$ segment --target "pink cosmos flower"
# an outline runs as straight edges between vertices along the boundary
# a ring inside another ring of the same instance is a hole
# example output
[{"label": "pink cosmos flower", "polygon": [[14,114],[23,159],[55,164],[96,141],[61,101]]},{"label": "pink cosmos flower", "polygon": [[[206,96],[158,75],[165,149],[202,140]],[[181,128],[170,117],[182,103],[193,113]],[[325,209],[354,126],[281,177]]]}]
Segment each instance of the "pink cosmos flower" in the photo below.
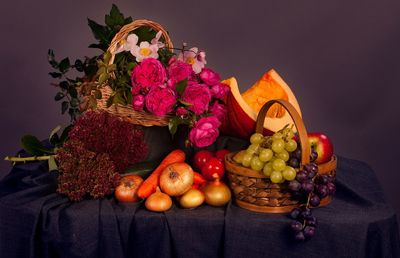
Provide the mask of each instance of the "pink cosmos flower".
[{"label": "pink cosmos flower", "polygon": [[169,78],[168,82],[168,86],[172,88],[175,88],[176,83],[185,79],[188,79],[193,76],[193,71],[191,65],[188,64],[182,61],[178,60],[174,58],[171,58],[168,68],[168,74]]},{"label": "pink cosmos flower", "polygon": [[215,98],[219,99],[224,100],[228,93],[229,93],[230,89],[228,85],[221,83],[220,83],[213,85],[211,88],[212,97]]},{"label": "pink cosmos flower", "polygon": [[196,147],[205,147],[210,145],[215,142],[215,141],[219,135],[219,131],[218,129],[221,124],[219,120],[214,116],[210,116],[208,117],[204,117],[199,120],[194,126],[189,133],[189,139],[192,144]]},{"label": "pink cosmos flower", "polygon": [[145,103],[145,97],[142,95],[137,95],[133,96],[133,102],[132,100],[133,109],[137,111],[142,111]]},{"label": "pink cosmos flower", "polygon": [[189,50],[184,51],[180,53],[179,54],[177,59],[185,62],[191,65],[193,70],[196,74],[200,73],[201,71],[204,67],[206,63],[205,56],[206,56],[204,51],[199,51],[198,48],[194,47]]},{"label": "pink cosmos flower", "polygon": [[207,111],[209,106],[209,102],[211,101],[211,93],[207,85],[202,84],[198,84],[194,82],[189,82],[182,96],[182,100],[186,102],[191,104],[188,108],[196,114],[196,115],[200,115]]},{"label": "pink cosmos flower", "polygon": [[200,77],[202,81],[206,84],[210,86],[212,86],[220,82],[220,77],[218,73],[217,73],[211,69],[207,68],[203,68],[201,72],[200,73]]},{"label": "pink cosmos flower", "polygon": [[227,112],[225,105],[218,103],[220,102],[215,101],[210,107],[210,112],[217,117],[219,121],[223,122],[225,120]]},{"label": "pink cosmos flower", "polygon": [[135,66],[132,71],[132,95],[136,95],[141,92],[146,93],[153,87],[161,85],[165,82],[166,78],[166,71],[161,62],[156,59],[152,58],[147,58],[140,63]]},{"label": "pink cosmos flower", "polygon": [[164,117],[167,113],[171,112],[176,102],[176,97],[174,91],[169,88],[157,87],[153,87],[146,96],[145,98],[145,102],[147,110],[155,115],[160,117]]}]

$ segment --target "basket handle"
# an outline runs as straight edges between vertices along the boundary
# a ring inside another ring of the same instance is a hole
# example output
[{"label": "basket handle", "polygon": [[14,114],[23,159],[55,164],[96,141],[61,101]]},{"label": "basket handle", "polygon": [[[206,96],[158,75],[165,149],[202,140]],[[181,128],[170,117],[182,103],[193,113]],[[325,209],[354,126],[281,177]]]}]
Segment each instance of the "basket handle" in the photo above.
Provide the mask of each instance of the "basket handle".
[{"label": "basket handle", "polygon": [[302,155],[301,158],[301,164],[304,165],[310,163],[310,149],[307,132],[304,124],[302,119],[297,111],[292,104],[287,101],[280,99],[271,100],[264,104],[257,116],[256,125],[256,133],[260,133],[263,134],[264,127],[264,123],[267,112],[273,104],[277,103],[281,105],[286,109],[293,120],[298,133],[301,146]]},{"label": "basket handle", "polygon": [[167,31],[158,23],[150,20],[143,19],[139,19],[123,26],[120,30],[114,37],[111,42],[109,47],[108,50],[111,54],[111,57],[109,63],[110,64],[114,63],[115,53],[119,46],[119,43],[127,38],[130,32],[140,27],[147,27],[151,28],[157,32],[161,31],[162,33],[163,38],[165,39],[166,45],[171,51],[172,53],[173,45],[173,44],[170,37],[169,36]]}]

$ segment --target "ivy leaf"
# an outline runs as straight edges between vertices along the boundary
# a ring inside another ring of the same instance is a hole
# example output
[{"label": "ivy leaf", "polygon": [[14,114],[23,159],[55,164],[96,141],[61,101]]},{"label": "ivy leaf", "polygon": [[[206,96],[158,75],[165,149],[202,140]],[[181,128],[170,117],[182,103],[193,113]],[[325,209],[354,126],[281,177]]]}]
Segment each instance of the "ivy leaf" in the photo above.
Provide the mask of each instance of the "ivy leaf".
[{"label": "ivy leaf", "polygon": [[75,87],[71,86],[70,88],[69,86],[68,92],[72,98],[77,98],[78,94],[78,93]]},{"label": "ivy leaf", "polygon": [[58,92],[55,96],[54,98],[56,102],[57,101],[58,101],[64,98],[65,97],[64,93],[60,92]]},{"label": "ivy leaf", "polygon": [[58,168],[57,164],[55,160],[55,156],[53,155],[51,155],[48,161],[49,171],[50,171],[58,170]]},{"label": "ivy leaf", "polygon": [[69,83],[66,81],[61,81],[59,85],[61,89],[67,90],[69,87]]},{"label": "ivy leaf", "polygon": [[57,72],[50,72],[49,75],[53,78],[61,78],[62,76],[62,74]]},{"label": "ivy leaf", "polygon": [[51,66],[55,69],[59,68],[58,67],[58,63],[55,61],[55,57],[54,52],[52,49],[49,49],[48,52],[48,61]]},{"label": "ivy leaf", "polygon": [[29,135],[24,135],[21,139],[21,144],[24,149],[29,153],[32,155],[37,156],[42,155],[45,153],[50,154],[53,152],[52,151],[44,146],[35,136]]},{"label": "ivy leaf", "polygon": [[68,101],[63,101],[61,107],[62,105],[61,112],[62,114],[66,114],[65,113],[69,107],[69,105]]},{"label": "ivy leaf", "polygon": [[65,73],[71,66],[70,63],[69,58],[63,58],[65,59],[61,60],[58,66],[59,69],[61,73]]},{"label": "ivy leaf", "polygon": [[176,85],[176,90],[179,95],[182,95],[184,92],[186,88],[188,83],[188,79],[186,79],[179,81]]}]

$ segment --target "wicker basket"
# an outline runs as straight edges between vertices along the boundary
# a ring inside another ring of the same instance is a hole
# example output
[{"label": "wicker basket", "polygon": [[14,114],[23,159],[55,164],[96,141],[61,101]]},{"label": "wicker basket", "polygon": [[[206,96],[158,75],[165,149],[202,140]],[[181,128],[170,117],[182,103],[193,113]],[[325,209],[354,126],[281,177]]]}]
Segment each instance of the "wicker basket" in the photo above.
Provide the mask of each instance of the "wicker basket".
[{"label": "wicker basket", "polygon": [[[108,86],[102,86],[100,89],[102,93],[102,99],[98,100],[97,104],[97,108],[106,110],[111,113],[118,116],[127,121],[134,124],[145,126],[164,126],[168,125],[168,117],[158,117],[154,115],[144,111],[135,111],[131,105],[126,105],[114,104],[109,107],[108,108],[106,103],[109,97],[113,94],[113,90]],[[126,39],[131,32],[140,27],[146,27],[151,28],[157,32],[161,31],[167,47],[172,51],[173,45],[171,40],[166,30],[159,24],[153,21],[147,20],[141,19],[143,20],[136,20],[131,23],[126,25],[121,28],[119,32],[115,35],[108,49],[111,54],[111,57],[109,63],[110,65],[114,62],[116,51],[120,45],[120,42]]]},{"label": "wicker basket", "polygon": [[[274,184],[260,172],[244,167],[237,163],[233,159],[234,153],[225,156],[225,163],[230,187],[234,194],[237,205],[243,208],[257,212],[274,213],[284,213],[289,212],[294,208],[299,206],[298,201],[292,197],[291,193],[287,187],[287,184]],[[258,115],[256,125],[256,132],[262,133],[263,131],[265,116],[268,110],[273,104],[278,103],[282,105],[287,110],[291,116],[298,132],[302,151],[301,166],[310,163],[310,148],[305,127],[303,122],[300,116],[294,107],[288,102],[284,100],[271,100],[263,106]],[[337,161],[334,155],[329,162],[318,165],[318,174],[330,174],[335,176]],[[331,201],[331,197],[327,197],[321,200],[320,206],[326,205]]]}]

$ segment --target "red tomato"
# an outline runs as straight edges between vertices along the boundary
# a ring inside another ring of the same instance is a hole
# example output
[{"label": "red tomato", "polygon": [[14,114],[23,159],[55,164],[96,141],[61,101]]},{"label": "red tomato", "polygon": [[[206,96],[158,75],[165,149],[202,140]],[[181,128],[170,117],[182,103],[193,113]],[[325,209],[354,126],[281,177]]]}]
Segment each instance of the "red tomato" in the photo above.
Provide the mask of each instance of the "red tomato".
[{"label": "red tomato", "polygon": [[213,157],[213,153],[209,151],[205,150],[201,150],[196,153],[193,158],[193,165],[195,170],[200,171],[201,171],[201,168],[207,161]]},{"label": "red tomato", "polygon": [[219,159],[223,162],[224,162],[225,155],[229,154],[230,152],[229,150],[225,149],[220,149],[222,150],[218,150],[215,154],[215,157]]},{"label": "red tomato", "polygon": [[140,176],[136,175],[127,175],[129,176],[124,176],[121,180],[119,185],[116,187],[115,192],[115,196],[118,201],[123,202],[137,202],[139,199],[137,195],[137,191],[143,180]]},{"label": "red tomato", "polygon": [[225,170],[224,164],[217,158],[213,157],[205,163],[206,164],[202,167],[201,172],[205,179],[210,180],[210,181],[215,179],[213,176],[214,172],[215,173],[217,174],[219,178],[222,178],[224,174]]}]

